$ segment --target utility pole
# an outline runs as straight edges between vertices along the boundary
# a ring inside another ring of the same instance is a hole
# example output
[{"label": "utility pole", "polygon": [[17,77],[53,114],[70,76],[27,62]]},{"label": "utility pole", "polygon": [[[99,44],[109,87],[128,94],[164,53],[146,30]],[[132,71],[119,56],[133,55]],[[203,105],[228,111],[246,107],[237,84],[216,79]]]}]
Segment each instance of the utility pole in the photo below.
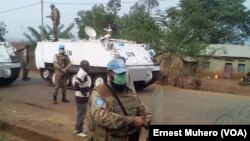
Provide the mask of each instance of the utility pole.
[{"label": "utility pole", "polygon": [[43,35],[43,27],[44,29],[43,21],[44,23],[43,18],[43,0],[41,0],[41,20],[42,24],[41,33],[41,41],[43,41],[44,40]]},{"label": "utility pole", "polygon": [[151,12],[151,0],[148,0],[148,13],[150,16]]}]

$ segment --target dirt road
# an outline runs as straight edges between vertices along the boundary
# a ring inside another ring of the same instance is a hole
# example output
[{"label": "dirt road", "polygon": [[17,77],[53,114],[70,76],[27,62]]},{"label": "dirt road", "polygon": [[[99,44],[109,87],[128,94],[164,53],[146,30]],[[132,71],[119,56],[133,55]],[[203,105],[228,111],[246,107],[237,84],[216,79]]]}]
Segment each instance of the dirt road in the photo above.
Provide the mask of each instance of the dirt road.
[{"label": "dirt road", "polygon": [[[0,87],[0,120],[7,121],[12,124],[27,128],[27,129],[64,141],[71,141],[83,140],[72,133],[74,128],[75,118],[75,113],[74,90],[68,90],[68,94],[67,96],[71,103],[60,103],[56,105],[52,105],[52,87],[48,86],[40,77],[38,73],[31,73],[32,80],[23,82],[19,79],[9,87]],[[229,94],[217,93],[201,91],[197,91],[180,89],[168,86],[163,86],[153,85],[138,93],[144,103],[148,106],[151,111],[153,111],[154,100],[152,96],[155,90],[162,89],[163,96],[162,101],[163,106],[160,107],[161,115],[153,115],[162,120],[162,124],[213,124],[221,117],[225,115],[233,114],[237,117],[242,117],[245,119],[250,119],[247,115],[250,115],[250,96],[241,96]],[[250,124],[247,120],[240,120],[241,124]],[[141,141],[145,139],[146,134],[143,130]],[[37,138],[36,141],[40,141]]]}]

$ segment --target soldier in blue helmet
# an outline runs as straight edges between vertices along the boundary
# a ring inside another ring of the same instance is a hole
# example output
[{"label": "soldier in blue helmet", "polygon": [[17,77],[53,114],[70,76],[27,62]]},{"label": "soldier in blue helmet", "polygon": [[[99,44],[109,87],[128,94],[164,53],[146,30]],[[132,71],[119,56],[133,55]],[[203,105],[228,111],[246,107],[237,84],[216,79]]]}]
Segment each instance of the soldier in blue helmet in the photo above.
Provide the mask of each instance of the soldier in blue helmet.
[{"label": "soldier in blue helmet", "polygon": [[107,68],[107,73],[109,82],[104,84],[97,85],[92,91],[88,103],[87,111],[84,123],[84,129],[86,132],[89,140],[94,141],[133,141],[139,141],[140,131],[142,127],[147,127],[151,120],[152,115],[138,97],[132,89],[127,85],[128,81],[126,73],[127,71],[126,67],[125,62],[122,58],[115,58],[108,63]]},{"label": "soldier in blue helmet", "polygon": [[60,13],[58,9],[56,8],[54,4],[51,4],[50,7],[52,11],[51,10],[51,15],[46,17],[50,18],[51,18],[51,19],[53,23],[53,28],[54,40],[57,41],[58,41],[58,27],[60,23]]},{"label": "soldier in blue helmet", "polygon": [[67,75],[68,69],[70,68],[71,64],[71,62],[69,58],[65,53],[65,47],[64,45],[60,45],[59,48],[59,54],[56,54],[54,57],[54,62],[53,60],[55,71],[55,82],[53,94],[53,104],[57,104],[57,100],[58,92],[60,85],[62,88],[62,102],[68,102],[70,101],[66,99],[67,81],[68,76]]}]

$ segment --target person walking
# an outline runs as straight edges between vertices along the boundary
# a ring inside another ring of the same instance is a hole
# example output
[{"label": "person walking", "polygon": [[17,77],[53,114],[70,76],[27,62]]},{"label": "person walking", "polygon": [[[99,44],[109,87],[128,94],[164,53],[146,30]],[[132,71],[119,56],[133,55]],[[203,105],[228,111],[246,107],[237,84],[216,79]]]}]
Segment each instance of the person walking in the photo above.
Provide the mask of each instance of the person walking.
[{"label": "person walking", "polygon": [[66,99],[67,83],[67,78],[68,78],[67,74],[69,67],[70,69],[71,63],[71,62],[69,58],[65,53],[65,47],[64,45],[60,45],[59,48],[59,54],[56,54],[54,57],[54,62],[53,60],[55,71],[55,82],[53,94],[53,104],[57,104],[57,100],[58,92],[60,85],[62,88],[62,102],[64,102],[68,103],[70,101]]},{"label": "person walking", "polygon": [[90,84],[91,83],[89,79],[88,80],[89,62],[85,60],[82,60],[80,64],[80,68],[76,76],[76,79],[74,79],[74,87],[76,88],[75,97],[76,104],[77,110],[77,115],[75,127],[74,133],[78,136],[82,137],[86,137],[87,135],[85,134],[83,126],[84,122],[85,115],[87,107],[87,104],[89,96]]},{"label": "person walking", "polygon": [[131,88],[127,86],[127,78],[126,71],[127,71],[124,60],[118,58],[110,61],[107,66],[108,83],[101,84],[95,87],[92,91],[89,99],[88,104],[85,121],[84,121],[89,141],[127,141],[125,140],[134,141],[138,141],[140,133],[142,127],[147,128],[152,118],[152,114],[148,111],[146,107],[136,94]]},{"label": "person walking", "polygon": [[22,77],[23,75],[22,79],[23,81],[27,81],[31,79],[28,77],[28,76],[30,65],[29,67],[30,59],[30,53],[29,49],[30,51],[30,47],[28,44],[23,50],[23,51],[22,65],[23,63],[22,67],[23,73]]}]

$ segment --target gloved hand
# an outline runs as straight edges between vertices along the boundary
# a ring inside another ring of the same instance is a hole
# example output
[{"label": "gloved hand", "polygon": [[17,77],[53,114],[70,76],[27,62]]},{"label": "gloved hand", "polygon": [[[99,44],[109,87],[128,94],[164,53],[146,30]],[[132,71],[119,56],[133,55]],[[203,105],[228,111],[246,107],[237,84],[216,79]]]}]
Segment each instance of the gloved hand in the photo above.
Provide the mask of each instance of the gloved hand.
[{"label": "gloved hand", "polygon": [[133,118],[133,126],[136,126],[134,127],[139,128],[147,126],[147,124],[143,117],[139,116],[137,116]]}]

